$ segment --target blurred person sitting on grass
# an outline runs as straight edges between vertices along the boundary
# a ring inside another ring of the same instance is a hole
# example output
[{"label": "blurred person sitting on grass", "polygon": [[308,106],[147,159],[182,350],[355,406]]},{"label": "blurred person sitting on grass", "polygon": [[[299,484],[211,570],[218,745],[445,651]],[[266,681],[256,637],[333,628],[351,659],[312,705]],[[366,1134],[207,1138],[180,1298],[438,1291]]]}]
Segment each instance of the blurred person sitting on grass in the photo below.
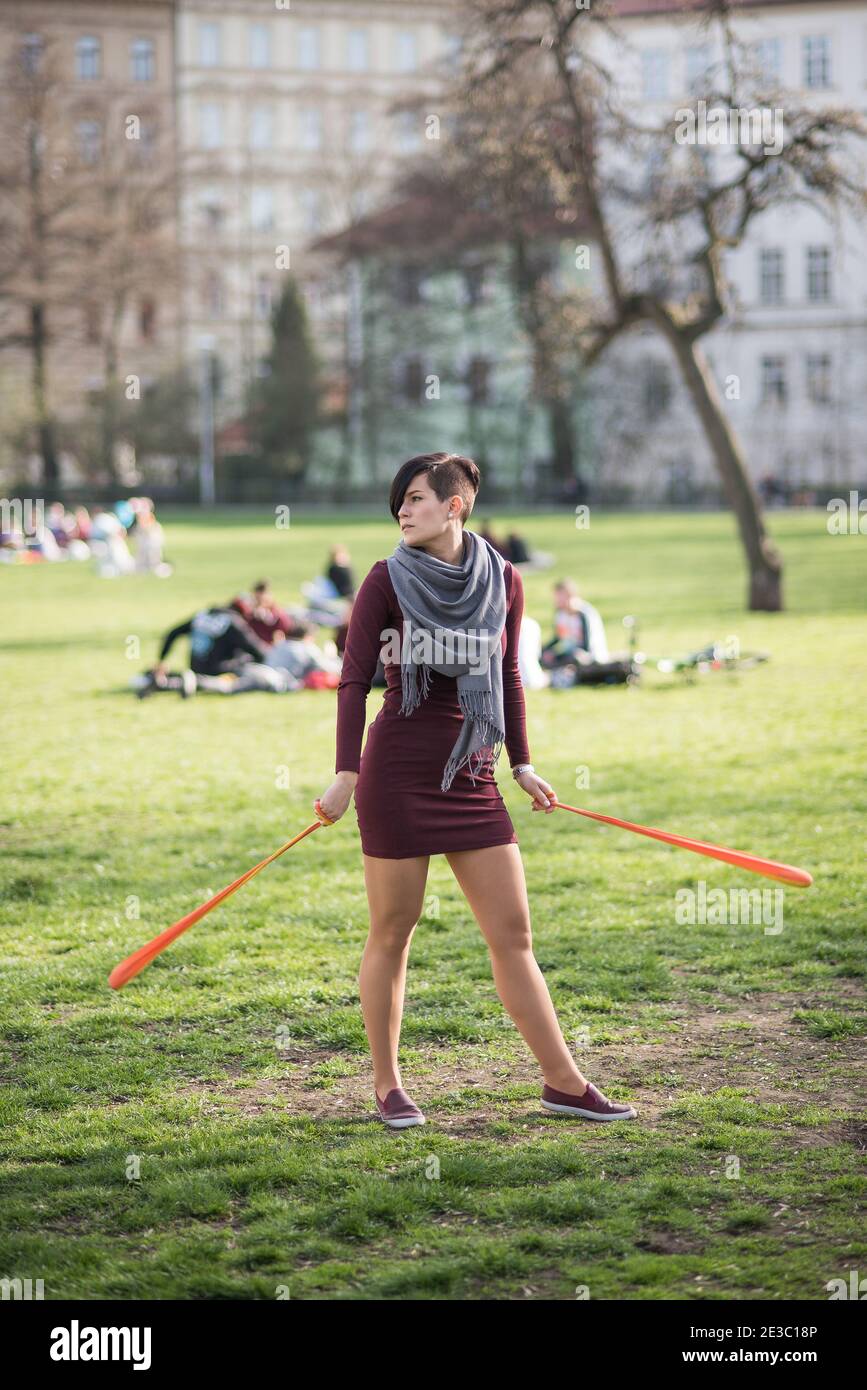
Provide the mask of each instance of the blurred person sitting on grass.
[{"label": "blurred person sitting on grass", "polygon": [[[199,691],[232,695],[260,689],[277,693],[297,688],[299,684],[287,669],[275,669],[267,663],[269,650],[236,610],[227,605],[202,609],[167,633],[162,643],[157,664],[138,687],[138,698],[143,698],[159,690],[176,689],[185,699]],[[187,635],[190,641],[190,668],[182,672],[168,674],[165,661],[176,640]]]},{"label": "blurred person sitting on grass", "polygon": [[89,543],[100,577],[112,578],[135,571],[135,561],[129,550],[126,542],[127,530],[117,513],[101,510],[93,517]]},{"label": "blurred person sitting on grass", "polygon": [[531,570],[550,568],[555,558],[547,552],[531,550],[526,540],[516,531],[510,531],[503,541],[495,537],[492,530],[493,523],[490,518],[480,520],[479,535],[501,555],[512,564]]},{"label": "blurred person sitting on grass", "polygon": [[326,577],[333,587],[336,595],[341,598],[348,599],[355,594],[355,582],[351,564],[350,552],[345,545],[339,544],[332,548],[330,555],[330,562],[326,573]]},{"label": "blurred person sitting on grass", "polygon": [[310,630],[309,625],[277,604],[268,580],[262,579],[253,586],[251,595],[241,595],[232,600],[231,607],[239,613],[259,639],[267,646],[271,646],[285,638],[304,639]]},{"label": "blurred person sitting on grass", "polygon": [[135,567],[138,572],[151,572],[162,578],[170,576],[173,568],[164,558],[163,552],[164,540],[164,531],[156,517],[152,500],[144,496],[130,499],[135,517],[133,536],[135,548]]},{"label": "blurred person sitting on grass", "polygon": [[573,579],[565,578],[554,585],[555,612],[554,617],[554,635],[542,649],[540,660],[543,667],[552,669],[569,662],[605,664],[611,661],[601,615],[590,603],[580,597],[578,587]]}]

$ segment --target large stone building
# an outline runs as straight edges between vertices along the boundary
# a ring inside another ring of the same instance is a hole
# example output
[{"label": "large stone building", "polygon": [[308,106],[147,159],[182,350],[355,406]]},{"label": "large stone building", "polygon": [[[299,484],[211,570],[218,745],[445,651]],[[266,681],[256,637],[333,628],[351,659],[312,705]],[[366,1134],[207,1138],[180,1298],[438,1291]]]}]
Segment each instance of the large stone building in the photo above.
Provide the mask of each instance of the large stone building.
[{"label": "large stone building", "polygon": [[327,356],[344,330],[343,301],[321,291],[329,265],[307,249],[309,242],[365,213],[386,193],[402,161],[422,149],[424,133],[416,115],[394,109],[401,97],[438,91],[452,42],[453,5],[443,0],[294,0],[284,7],[260,0],[186,0],[178,6],[176,47],[179,149],[183,172],[182,241],[186,271],[184,312],[186,352],[212,351],[219,356],[224,384],[220,409],[224,417],[239,408],[269,344],[269,313],[289,269],[305,293],[312,324]]},{"label": "large stone building", "polygon": [[[416,116],[395,108],[401,97],[437,92],[449,60],[454,9],[446,0],[372,0],[362,6],[354,0],[86,0],[0,0],[0,47],[5,62],[46,48],[57,59],[57,99],[70,108],[76,158],[91,175],[93,190],[78,189],[83,201],[94,199],[104,157],[128,112],[142,113],[142,146],[177,171],[175,242],[178,253],[178,276],[155,275],[149,292],[128,296],[117,337],[121,373],[138,373],[145,382],[183,363],[198,378],[203,351],[215,359],[218,424],[236,417],[270,342],[270,309],[290,270],[304,291],[315,332],[327,358],[346,321],[341,297],[322,291],[331,264],[307,251],[308,242],[365,212],[387,190],[402,161],[418,153],[424,136]],[[76,413],[105,380],[105,336],[95,323],[101,288],[91,296],[69,285],[69,305],[50,305],[52,353],[45,372],[51,410],[60,418]],[[24,420],[31,408],[29,355],[0,352],[0,383],[8,450],[16,409]]]}]

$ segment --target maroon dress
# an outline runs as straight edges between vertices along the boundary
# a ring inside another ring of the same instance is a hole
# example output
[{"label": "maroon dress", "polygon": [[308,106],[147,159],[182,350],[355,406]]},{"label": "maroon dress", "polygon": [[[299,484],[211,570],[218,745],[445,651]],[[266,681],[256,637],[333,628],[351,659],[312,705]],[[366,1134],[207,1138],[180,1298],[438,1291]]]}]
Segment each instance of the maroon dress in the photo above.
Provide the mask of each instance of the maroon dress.
[{"label": "maroon dress", "polygon": [[[491,771],[475,774],[475,786],[465,765],[456,775],[448,791],[440,790],[444,768],[463,724],[456,679],[432,670],[428,693],[410,715],[400,714],[402,691],[400,664],[390,663],[384,667],[387,684],[380,709],[369,727],[362,756],[361,745],[368,695],[385,639],[380,636],[384,629],[395,629],[402,643],[403,619],[385,559],[375,562],[358,591],[350,618],[337,701],[336,771],[356,771],[355,803],[363,853],[374,857],[400,858],[480,848],[517,841],[515,829]],[[529,761],[523,688],[518,668],[518,641],[524,602],[521,574],[507,561],[504,566],[508,610],[502,636],[505,745],[511,766]]]}]

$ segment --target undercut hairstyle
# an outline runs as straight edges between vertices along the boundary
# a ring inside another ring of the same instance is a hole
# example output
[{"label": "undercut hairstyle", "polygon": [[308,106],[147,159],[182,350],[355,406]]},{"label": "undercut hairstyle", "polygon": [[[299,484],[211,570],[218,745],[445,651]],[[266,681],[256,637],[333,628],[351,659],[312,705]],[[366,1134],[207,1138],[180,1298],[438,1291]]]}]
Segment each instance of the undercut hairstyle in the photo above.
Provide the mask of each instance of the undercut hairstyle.
[{"label": "undercut hairstyle", "polygon": [[463,501],[461,524],[465,524],[472,510],[481,479],[478,467],[470,458],[454,454],[441,452],[416,456],[403,464],[392,482],[389,503],[391,513],[396,521],[407,490],[413,479],[421,473],[426,473],[428,485],[441,502],[454,495],[460,495]]}]

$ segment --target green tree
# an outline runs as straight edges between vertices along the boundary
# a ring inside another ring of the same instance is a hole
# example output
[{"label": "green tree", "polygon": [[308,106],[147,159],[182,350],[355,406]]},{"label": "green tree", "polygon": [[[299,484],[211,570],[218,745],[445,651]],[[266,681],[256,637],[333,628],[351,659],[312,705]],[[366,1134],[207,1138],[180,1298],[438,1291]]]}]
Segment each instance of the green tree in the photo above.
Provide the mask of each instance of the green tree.
[{"label": "green tree", "polygon": [[294,279],[290,278],[272,313],[272,346],[264,367],[264,373],[252,388],[249,415],[250,433],[270,473],[304,477],[310,462],[313,432],[319,420],[320,370],[308,322],[305,303]]}]

